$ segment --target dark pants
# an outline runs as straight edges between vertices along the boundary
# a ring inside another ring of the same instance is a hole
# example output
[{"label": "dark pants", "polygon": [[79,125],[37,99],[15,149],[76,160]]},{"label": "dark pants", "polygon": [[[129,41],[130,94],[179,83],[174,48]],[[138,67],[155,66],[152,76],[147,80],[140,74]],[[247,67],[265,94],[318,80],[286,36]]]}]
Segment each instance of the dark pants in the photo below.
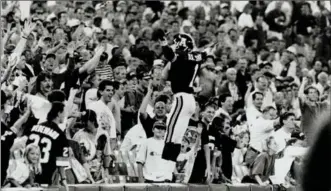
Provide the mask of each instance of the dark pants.
[{"label": "dark pants", "polygon": [[251,147],[248,147],[247,151],[244,158],[244,162],[246,162],[247,166],[250,167],[252,166],[254,162],[256,157],[261,153],[255,149]]}]

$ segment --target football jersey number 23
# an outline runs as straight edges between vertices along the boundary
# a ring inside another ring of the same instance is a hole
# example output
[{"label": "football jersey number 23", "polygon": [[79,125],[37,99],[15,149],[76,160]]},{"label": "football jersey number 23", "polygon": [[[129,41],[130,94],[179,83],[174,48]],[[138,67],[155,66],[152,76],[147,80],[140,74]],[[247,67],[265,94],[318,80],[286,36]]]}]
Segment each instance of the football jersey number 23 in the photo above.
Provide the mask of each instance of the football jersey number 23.
[{"label": "football jersey number 23", "polygon": [[[43,163],[48,163],[50,155],[50,151],[52,147],[52,142],[49,138],[45,137],[44,136],[41,140],[40,137],[40,136],[36,134],[31,134],[29,137],[29,139],[33,141],[33,144],[38,145],[40,146],[41,154],[41,158],[40,162]],[[68,155],[68,148],[64,148],[63,155],[65,157],[69,156]],[[42,146],[40,145],[41,143],[42,145]]]}]

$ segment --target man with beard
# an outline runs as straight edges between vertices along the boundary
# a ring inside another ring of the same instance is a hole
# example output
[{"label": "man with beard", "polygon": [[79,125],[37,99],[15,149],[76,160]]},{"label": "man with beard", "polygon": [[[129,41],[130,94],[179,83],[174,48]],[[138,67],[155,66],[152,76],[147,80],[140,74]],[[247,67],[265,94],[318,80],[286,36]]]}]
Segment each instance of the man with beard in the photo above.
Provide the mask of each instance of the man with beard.
[{"label": "man with beard", "polygon": [[304,77],[301,85],[299,91],[299,100],[302,116],[301,118],[302,130],[305,134],[307,138],[308,146],[312,143],[314,135],[316,130],[312,124],[325,108],[327,108],[327,103],[320,102],[319,99],[320,94],[319,93],[318,89],[313,86],[310,86],[305,89],[306,85],[307,85],[308,79]]},{"label": "man with beard", "polygon": [[31,103],[31,108],[35,118],[38,120],[41,119],[46,119],[47,112],[50,110],[51,106],[50,102],[48,100],[48,95],[52,92],[53,88],[53,82],[52,78],[50,74],[45,72],[41,72],[38,76],[36,80],[35,90],[35,94],[33,95],[28,95],[27,98]]},{"label": "man with beard", "polygon": [[57,102],[53,102],[50,110],[47,115],[47,121],[43,123],[33,126],[28,135],[28,140],[26,144],[29,145],[30,143],[38,145],[41,151],[41,159],[40,161],[42,165],[42,174],[36,178],[38,183],[51,185],[53,184],[52,179],[53,174],[58,170],[61,178],[60,180],[61,184],[66,185],[66,178],[64,168],[70,165],[68,160],[69,154],[69,145],[65,133],[58,127],[63,121],[65,114],[64,110],[65,106],[63,103]]}]

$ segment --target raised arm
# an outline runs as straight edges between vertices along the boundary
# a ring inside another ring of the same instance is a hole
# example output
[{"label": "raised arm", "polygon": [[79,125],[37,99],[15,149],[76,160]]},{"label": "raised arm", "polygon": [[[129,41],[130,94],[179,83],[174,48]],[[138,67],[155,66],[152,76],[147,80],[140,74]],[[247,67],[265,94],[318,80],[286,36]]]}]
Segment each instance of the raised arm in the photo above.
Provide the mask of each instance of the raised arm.
[{"label": "raised arm", "polygon": [[79,69],[79,73],[81,73],[85,72],[90,73],[94,71],[98,64],[101,56],[102,54],[105,50],[103,46],[100,46],[96,48],[96,52],[94,56],[87,62],[81,67]]},{"label": "raised arm", "polygon": [[308,81],[307,77],[304,77],[301,84],[299,89],[298,96],[301,101],[305,101],[306,99],[306,97],[304,93],[305,87],[308,82]]},{"label": "raised arm", "polygon": [[164,57],[169,61],[171,62],[175,61],[176,57],[176,55],[172,49],[168,46],[168,42],[163,31],[159,31],[160,34],[159,41],[162,47]]},{"label": "raised arm", "polygon": [[9,77],[11,74],[11,73],[15,67],[18,61],[18,57],[15,57],[10,60],[9,61],[8,67],[7,68],[1,79],[1,84],[5,82]]},{"label": "raised arm", "polygon": [[28,37],[35,28],[36,27],[36,23],[34,23],[30,20],[27,20],[24,24],[23,34],[20,40],[16,46],[16,47],[13,52],[13,54],[18,54],[16,55],[20,56],[25,48],[27,40]]},{"label": "raised arm", "polygon": [[166,66],[165,67],[162,72],[161,83],[164,84],[165,84],[165,83],[169,78],[169,74],[171,66],[171,62],[168,62]]},{"label": "raised arm", "polygon": [[147,107],[151,99],[152,93],[153,93],[152,86],[152,82],[150,82],[148,87],[148,91],[146,95],[143,100],[139,110],[139,114],[145,119],[149,116],[148,115],[146,111],[147,109]]}]

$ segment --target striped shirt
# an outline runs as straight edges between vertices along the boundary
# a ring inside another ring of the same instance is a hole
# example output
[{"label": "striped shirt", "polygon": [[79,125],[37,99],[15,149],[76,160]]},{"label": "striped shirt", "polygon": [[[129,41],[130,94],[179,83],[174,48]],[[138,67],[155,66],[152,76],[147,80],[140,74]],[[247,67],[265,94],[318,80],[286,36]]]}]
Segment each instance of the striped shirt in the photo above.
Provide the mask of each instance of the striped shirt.
[{"label": "striped shirt", "polygon": [[101,76],[101,79],[106,79],[114,81],[112,80],[114,80],[113,73],[111,66],[107,64],[106,64],[102,66],[98,65],[96,69],[95,70],[96,74]]}]

